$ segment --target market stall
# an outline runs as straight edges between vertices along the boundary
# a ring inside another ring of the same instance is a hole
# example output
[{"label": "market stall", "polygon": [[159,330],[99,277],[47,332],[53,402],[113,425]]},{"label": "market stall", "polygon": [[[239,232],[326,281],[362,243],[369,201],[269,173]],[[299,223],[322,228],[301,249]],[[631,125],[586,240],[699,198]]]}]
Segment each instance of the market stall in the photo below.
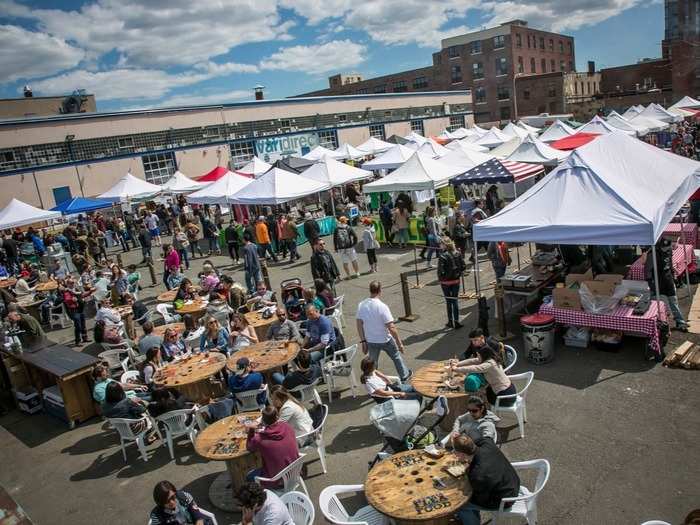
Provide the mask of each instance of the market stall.
[{"label": "market stall", "polygon": [[223,205],[233,203],[231,196],[253,182],[252,178],[228,171],[214,182],[199,190],[190,194],[187,198],[188,202],[196,204],[216,204]]},{"label": "market stall", "polygon": [[536,138],[530,137],[525,137],[522,142],[511,154],[506,157],[508,161],[546,166],[555,166],[568,157],[570,153],[555,149]]},{"label": "market stall", "polygon": [[357,160],[363,158],[367,154],[347,143],[345,143],[333,151],[335,159],[340,160]]},{"label": "market stall", "polygon": [[514,193],[517,197],[517,184],[521,183],[533,178],[537,175],[544,173],[542,165],[528,164],[506,160],[500,160],[495,158],[478,165],[464,173],[452,179],[451,184],[455,185],[466,184],[498,184],[503,183],[512,185]]},{"label": "market stall", "polygon": [[416,150],[433,158],[439,158],[444,156],[451,151],[430,138],[424,143]]},{"label": "market stall", "polygon": [[315,162],[322,160],[324,157],[328,157],[335,158],[335,153],[331,150],[322,146],[318,145],[310,151],[302,156],[301,158]]},{"label": "market stall", "polygon": [[262,160],[256,156],[255,156],[250,160],[242,167],[234,171],[238,174],[254,178],[257,178],[268,171],[274,166]]},{"label": "market stall", "polygon": [[173,175],[170,179],[169,179],[161,186],[164,193],[171,194],[179,194],[192,192],[201,189],[208,184],[197,181],[194,181],[178,170]]},{"label": "market stall", "polygon": [[698,236],[698,227],[696,223],[676,222],[672,222],[667,225],[662,234],[662,236],[673,240],[682,244],[688,244],[696,248],[700,247],[698,243],[700,240]]},{"label": "market stall", "polygon": [[[672,260],[674,277],[679,278],[687,271],[691,273],[695,272],[696,268],[694,253],[694,246],[689,244],[678,244],[673,247]],[[647,257],[643,255],[632,264],[627,275],[627,279],[632,280],[645,281],[645,276],[644,265]]]},{"label": "market stall", "polygon": [[64,215],[74,215],[111,207],[113,203],[107,200],[101,199],[92,199],[81,197],[76,197],[63,202],[50,210],[53,211],[57,211]]},{"label": "market stall", "polygon": [[0,211],[0,230],[12,228],[60,218],[62,213],[55,211],[49,211],[29,205],[15,198],[13,198],[7,206]]},{"label": "market stall", "polygon": [[577,133],[592,133],[602,135],[608,134],[617,131],[632,136],[636,136],[637,134],[635,130],[616,128],[611,125],[600,117],[596,115],[589,122],[578,128]]},{"label": "market stall", "polygon": [[386,151],[393,147],[395,145],[388,142],[379,139],[375,137],[370,137],[370,138],[358,146],[357,147],[358,150],[365,152],[366,155],[377,155]]},{"label": "market stall", "polygon": [[124,203],[136,200],[146,199],[154,196],[158,194],[162,191],[160,186],[150,183],[145,180],[136,177],[129,172],[125,175],[111,188],[97,197],[115,203]]},{"label": "market stall", "polygon": [[329,189],[329,184],[310,179],[294,173],[288,172],[278,168],[273,168],[269,171],[246,186],[230,195],[230,201],[235,203],[249,205],[276,205],[299,199]]},{"label": "market stall", "polygon": [[539,139],[544,142],[553,142],[575,134],[575,130],[563,122],[557,119],[539,136]]},{"label": "market stall", "polygon": [[577,132],[574,134],[555,141],[550,144],[553,148],[565,151],[574,150],[591,142],[601,135],[593,133]]},{"label": "market stall", "polygon": [[483,146],[481,146],[465,140],[453,140],[444,147],[450,150],[457,150],[478,152],[485,153],[489,152],[489,149]]},{"label": "market stall", "polygon": [[[338,161],[332,158],[327,156],[313,166],[301,173],[301,177],[326,185],[330,189],[337,187],[341,187],[352,182],[366,179],[372,177],[372,172],[357,168]],[[336,217],[335,200],[331,194],[331,199],[332,215]]]},{"label": "market stall", "polygon": [[412,156],[417,151],[409,147],[397,144],[385,152],[377,156],[373,159],[362,164],[362,169],[375,171],[382,170],[389,170],[398,168]]},{"label": "market stall", "polygon": [[509,141],[512,137],[502,132],[501,130],[494,126],[486,133],[477,140],[476,139],[475,144],[483,146],[489,148],[494,148],[504,143]]}]

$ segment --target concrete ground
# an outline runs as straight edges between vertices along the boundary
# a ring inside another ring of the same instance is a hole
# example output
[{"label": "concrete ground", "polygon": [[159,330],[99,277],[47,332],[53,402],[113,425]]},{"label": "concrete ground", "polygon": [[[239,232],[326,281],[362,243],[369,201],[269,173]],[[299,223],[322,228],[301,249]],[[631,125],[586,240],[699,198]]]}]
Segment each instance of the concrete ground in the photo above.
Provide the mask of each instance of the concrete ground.
[{"label": "concrete ground", "polygon": [[[657,518],[678,524],[691,509],[700,506],[699,465],[700,403],[698,372],[668,369],[643,359],[643,342],[632,338],[619,353],[564,348],[559,338],[553,363],[538,366],[528,363],[522,353],[513,372],[535,370],[535,380],[529,392],[526,438],[519,438],[515,420],[506,418],[500,425],[502,450],[511,461],[546,457],[553,467],[549,482],[538,503],[540,524],[634,524]],[[20,503],[37,524],[89,524],[96,522],[143,525],[152,506],[151,490],[155,483],[166,478],[193,494],[202,506],[216,512],[208,500],[208,487],[225,465],[199,458],[185,440],[176,447],[176,461],[171,461],[165,447],[151,447],[150,460],[145,464],[130,446],[127,463],[123,462],[116,434],[96,418],[69,431],[62,423],[44,414],[29,416],[15,410],[0,419],[0,484]],[[380,436],[367,419],[371,403],[361,389],[355,399],[347,389],[331,406],[326,431],[328,473],[323,475],[318,460],[310,462],[307,484],[317,507],[319,493],[326,485],[363,483],[367,472],[367,464],[381,447]],[[408,364],[413,368],[458,354],[467,346],[467,333],[476,322],[475,301],[463,299],[460,304],[465,327],[457,332],[444,329],[445,310],[434,270],[421,272],[420,277],[425,286],[410,292],[414,313],[421,315],[417,321],[397,324],[406,346]],[[413,269],[413,251],[379,250],[379,273],[340,283],[337,292],[345,294],[346,341],[357,341],[353,318],[358,301],[366,296],[369,281],[377,277],[384,285],[383,298],[397,318],[404,313],[398,273]],[[298,276],[310,284],[309,247],[304,246],[299,264],[271,264],[271,279],[276,289],[281,279]],[[516,317],[510,317],[508,329],[515,333],[508,342],[518,349],[522,348]],[[229,258],[214,256],[213,261],[243,281],[241,268],[228,269]],[[695,336],[673,332],[667,351]],[[71,342],[71,328],[50,333],[59,342]],[[238,523],[240,516],[216,513],[220,524]],[[142,298],[152,298],[164,288],[162,284],[144,289]],[[482,282],[487,283],[494,278],[487,264],[482,264]],[[379,366],[386,372],[395,372],[386,356]],[[134,250],[125,257],[125,262],[137,262],[140,254]],[[201,267],[202,259],[195,260],[189,275],[194,275]],[[367,269],[366,257],[360,254],[361,268]],[[317,508],[317,523],[324,523]],[[147,270],[143,280],[150,282]]]}]

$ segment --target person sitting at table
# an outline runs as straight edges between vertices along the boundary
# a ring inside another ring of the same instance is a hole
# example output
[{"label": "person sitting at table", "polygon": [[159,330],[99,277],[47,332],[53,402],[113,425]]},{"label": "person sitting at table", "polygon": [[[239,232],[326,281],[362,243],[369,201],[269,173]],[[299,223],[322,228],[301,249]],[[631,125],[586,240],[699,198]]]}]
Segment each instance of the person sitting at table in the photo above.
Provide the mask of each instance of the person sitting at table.
[{"label": "person sitting at table", "polygon": [[246,482],[237,489],[235,495],[235,501],[240,505],[242,514],[242,520],[241,525],[295,525],[293,519],[284,503],[276,493],[266,489],[256,482]]},{"label": "person sitting at table", "polygon": [[216,291],[212,291],[206,309],[206,315],[217,318],[221,324],[227,323],[230,315],[234,312],[220,294],[218,287]]},{"label": "person sitting at table", "polygon": [[100,305],[95,317],[95,321],[103,321],[108,326],[122,326],[123,324],[120,313],[113,308],[112,309],[111,303],[109,298],[105,298],[100,301]]},{"label": "person sitting at table", "polygon": [[[92,369],[92,375],[94,384],[92,394],[94,399],[98,404],[103,405],[105,401],[106,389],[109,384],[116,381],[109,377],[109,368],[106,366],[98,364]],[[145,392],[147,388],[143,385],[134,383],[124,383],[118,382],[127,393],[128,396],[139,395],[142,397],[146,396]]]},{"label": "person sitting at table", "polygon": [[[480,510],[498,510],[503,498],[517,497],[519,493],[520,481],[518,474],[505,456],[491,439],[480,437],[475,440],[465,435],[460,435],[453,439],[453,448],[460,462],[467,464],[467,475],[473,491],[469,502],[458,510],[457,514],[463,525],[479,525],[481,521]],[[513,503],[505,503],[504,508],[510,508]]]},{"label": "person sitting at table", "polygon": [[109,286],[110,281],[106,273],[101,271],[98,275],[94,285],[93,297],[95,298],[98,304],[110,295]]},{"label": "person sitting at table", "polygon": [[[485,344],[477,349],[477,357],[457,362],[451,360],[450,365],[454,372],[467,375],[473,373],[483,375],[488,384],[486,391],[488,401],[492,405],[496,403],[496,398],[500,396],[508,396],[516,394],[516,389],[510,379],[505,373],[503,369],[503,359],[498,349],[489,344]],[[515,402],[515,397],[500,400],[500,406],[512,406]]]},{"label": "person sitting at table", "polygon": [[124,295],[128,293],[129,284],[125,273],[116,263],[111,266],[111,279],[110,283],[112,304],[117,305],[125,304]]},{"label": "person sitting at table", "polygon": [[411,385],[394,382],[385,375],[376,369],[374,360],[371,357],[367,356],[362,359],[360,367],[362,371],[360,382],[364,384],[369,396],[373,398],[378,404],[380,404],[391,398],[414,400],[422,401],[422,396],[415,391]]},{"label": "person sitting at table", "polygon": [[138,349],[141,354],[145,354],[150,349],[154,347],[160,347],[164,340],[159,336],[153,333],[154,331],[154,324],[150,321],[146,321],[142,327],[144,334],[140,339],[138,343]]},{"label": "person sitting at table", "polygon": [[203,267],[203,271],[200,280],[200,289],[204,292],[208,293],[216,289],[220,281],[218,276],[214,270],[213,265],[204,263]]},{"label": "person sitting at table", "polygon": [[303,343],[303,347],[308,350],[311,356],[312,362],[316,362],[323,358],[327,350],[332,351],[336,342],[336,335],[331,320],[327,317],[321,314],[315,305],[311,304],[306,306],[305,310],[307,315],[306,336]]},{"label": "person sitting at table", "polygon": [[[282,384],[287,390],[291,390],[301,385],[310,385],[315,381],[322,376],[321,366],[317,363],[312,363],[310,353],[302,348],[294,361],[294,366],[284,375],[280,372],[274,372],[271,377],[273,384]],[[292,393],[295,397],[298,394]]]},{"label": "person sitting at table", "polygon": [[162,358],[166,361],[171,361],[177,357],[186,353],[187,351],[185,343],[179,335],[178,331],[172,328],[167,328],[164,333],[163,342],[161,346],[162,352],[161,351]]},{"label": "person sitting at table", "polygon": [[238,393],[254,390],[258,391],[262,390],[256,397],[256,401],[260,404],[266,404],[266,394],[263,389],[264,381],[263,375],[259,372],[253,371],[250,361],[247,357],[241,357],[236,362],[236,369],[235,373],[229,375],[228,380],[229,389],[234,395]]},{"label": "person sitting at table", "polygon": [[25,297],[32,296],[35,292],[35,287],[31,287],[28,283],[27,278],[20,275],[17,280],[14,286],[14,292],[17,298],[20,299]]},{"label": "person sitting at table", "polygon": [[[287,423],[280,420],[277,409],[273,406],[267,406],[262,410],[261,423],[250,421],[245,424],[248,431],[246,447],[248,451],[253,453],[258,452],[262,460],[262,468],[251,470],[246,477],[247,481],[254,481],[255,477],[273,478],[280,472],[299,457],[298,447],[293,428]],[[264,487],[274,488],[283,486],[281,480],[277,483],[263,483]]]},{"label": "person sitting at table", "polygon": [[491,337],[487,338],[484,334],[484,331],[480,328],[476,328],[471,330],[468,336],[470,340],[470,344],[464,352],[463,357],[464,360],[476,357],[478,348],[482,347],[485,344],[489,344],[495,347],[498,347],[498,341]]},{"label": "person sitting at table", "polygon": [[257,310],[262,308],[276,305],[274,298],[274,292],[268,291],[264,281],[258,281],[256,285],[256,290],[255,292],[248,301],[250,310]]},{"label": "person sitting at table", "polygon": [[20,312],[16,303],[12,303],[8,308],[7,320],[11,323],[14,328],[23,332],[18,335],[20,341],[24,347],[31,347],[42,343],[46,340],[46,336],[38,320],[29,314]]},{"label": "person sitting at table", "polygon": [[208,317],[205,325],[205,329],[200,338],[200,352],[211,351],[215,351],[228,354],[229,333],[227,329],[221,326],[216,318]]},{"label": "person sitting at table", "polygon": [[196,299],[197,297],[194,287],[191,281],[187,278],[183,278],[180,284],[174,299],[173,304],[174,308],[177,309],[183,306],[186,301],[190,301]]},{"label": "person sitting at table", "polygon": [[146,351],[146,359],[141,374],[144,383],[148,388],[152,388],[153,384],[153,377],[155,374],[163,365],[161,357],[160,346],[153,346]]},{"label": "person sitting at table", "polygon": [[222,296],[232,310],[235,312],[239,311],[240,307],[246,305],[246,291],[244,287],[237,283],[228,275],[223,275],[220,279],[220,284],[217,292]]},{"label": "person sitting at table", "polygon": [[469,435],[472,439],[476,439],[480,437],[489,438],[495,442],[496,441],[497,431],[495,424],[501,419],[488,409],[486,404],[480,397],[472,396],[467,403],[467,413],[457,417],[454,422],[451,437],[452,440],[460,435]]},{"label": "person sitting at table", "polygon": [[266,340],[283,341],[292,341],[301,344],[303,340],[295,323],[288,319],[286,307],[278,303],[276,310],[277,320],[272,323],[268,328],[266,335]]},{"label": "person sitting at table", "polygon": [[167,279],[167,286],[168,290],[173,290],[177,289],[184,278],[184,270],[182,266],[178,266],[173,268],[169,273]]},{"label": "person sitting at table", "polygon": [[94,271],[90,265],[86,264],[85,268],[80,274],[79,284],[85,292],[91,292],[95,291],[94,284],[96,280],[96,275]]},{"label": "person sitting at table", "polygon": [[[304,289],[302,295],[304,301],[303,305],[314,305],[319,312],[325,312],[325,304],[321,298],[315,294],[315,289]],[[304,311],[303,320],[307,320],[305,309]]]},{"label": "person sitting at table", "polygon": [[169,481],[161,481],[154,487],[153,496],[156,506],[151,512],[149,516],[149,523],[152,525],[211,525],[211,520],[204,515],[200,510],[191,494],[181,490],[177,490],[175,486]]},{"label": "person sitting at table", "polygon": [[270,390],[270,404],[277,409],[280,420],[288,423],[292,428],[296,437],[307,434],[312,431],[314,427],[313,422],[308,410],[281,385],[273,385]]},{"label": "person sitting at table", "polygon": [[196,405],[189,400],[175,388],[158,387],[151,390],[151,401],[148,406],[148,412],[153,418],[175,410],[193,409]]},{"label": "person sitting at table", "polygon": [[314,279],[314,283],[315,295],[321,301],[323,305],[323,313],[326,309],[334,307],[335,302],[335,297],[332,291],[328,285],[321,279]]},{"label": "person sitting at table", "polygon": [[121,383],[115,381],[111,381],[106,385],[104,402],[102,405],[102,416],[109,418],[139,419],[147,410],[147,401],[135,396],[131,397],[127,396]]},{"label": "person sitting at table", "polygon": [[258,343],[259,341],[257,334],[253,328],[249,324],[247,320],[243,314],[236,313],[232,315],[231,319],[230,346],[229,344],[230,353],[233,353],[252,344]]}]

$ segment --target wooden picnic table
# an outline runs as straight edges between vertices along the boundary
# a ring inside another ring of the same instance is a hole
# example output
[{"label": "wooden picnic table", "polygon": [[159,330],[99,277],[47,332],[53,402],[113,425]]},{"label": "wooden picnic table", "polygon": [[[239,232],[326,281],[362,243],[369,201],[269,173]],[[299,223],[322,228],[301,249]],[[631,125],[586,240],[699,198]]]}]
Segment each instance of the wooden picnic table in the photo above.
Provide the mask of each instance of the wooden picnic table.
[{"label": "wooden picnic table", "polygon": [[214,376],[222,370],[226,363],[226,356],[219,352],[204,352],[195,354],[168,364],[157,371],[154,376],[154,384],[158,387],[174,388],[181,392],[188,399],[199,404],[207,404],[210,399],[219,397],[225,393],[225,386]]},{"label": "wooden picnic table", "polygon": [[185,315],[189,314],[193,317],[195,321],[205,315],[208,303],[206,299],[202,298],[198,298],[193,300],[187,301],[179,308],[175,309],[176,313],[181,315]]},{"label": "wooden picnic table", "polygon": [[253,327],[258,337],[259,341],[265,341],[267,338],[267,331],[269,326],[278,320],[276,313],[266,320],[262,315],[263,310],[248,312],[244,314],[246,320],[251,327]]},{"label": "wooden picnic table", "polygon": [[426,397],[434,398],[441,395],[447,398],[449,413],[442,421],[440,425],[442,429],[448,431],[452,429],[455,419],[466,412],[468,399],[470,395],[464,388],[464,383],[465,375],[456,373],[452,379],[453,388],[449,388],[446,383],[449,378],[449,370],[447,365],[447,361],[439,361],[426,365],[415,372],[411,380],[412,387],[422,395]]},{"label": "wooden picnic table", "polygon": [[35,288],[35,291],[40,292],[47,292],[54,291],[58,289],[58,282],[52,279],[45,282],[38,283]]},{"label": "wooden picnic table", "polygon": [[245,356],[249,359],[254,370],[265,374],[269,382],[272,372],[280,370],[297,356],[300,350],[300,345],[292,341],[264,341],[258,343],[252,344],[237,351],[228,358],[227,365],[228,370],[235,372],[237,360]]},{"label": "wooden picnic table", "polygon": [[9,288],[13,287],[16,283],[17,279],[13,277],[8,278],[0,280],[0,288]]}]

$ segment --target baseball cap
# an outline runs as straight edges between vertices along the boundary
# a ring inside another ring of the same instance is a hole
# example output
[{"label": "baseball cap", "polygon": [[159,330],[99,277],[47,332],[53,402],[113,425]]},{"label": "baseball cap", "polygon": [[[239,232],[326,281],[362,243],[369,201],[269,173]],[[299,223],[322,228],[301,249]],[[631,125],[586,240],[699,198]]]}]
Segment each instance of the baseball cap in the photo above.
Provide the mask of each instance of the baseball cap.
[{"label": "baseball cap", "polygon": [[250,364],[250,362],[249,358],[245,357],[240,357],[236,362],[237,369],[236,372],[238,374],[242,373]]},{"label": "baseball cap", "polygon": [[348,222],[348,218],[344,216],[341,216],[339,219],[339,221],[343,223],[347,223]]}]

